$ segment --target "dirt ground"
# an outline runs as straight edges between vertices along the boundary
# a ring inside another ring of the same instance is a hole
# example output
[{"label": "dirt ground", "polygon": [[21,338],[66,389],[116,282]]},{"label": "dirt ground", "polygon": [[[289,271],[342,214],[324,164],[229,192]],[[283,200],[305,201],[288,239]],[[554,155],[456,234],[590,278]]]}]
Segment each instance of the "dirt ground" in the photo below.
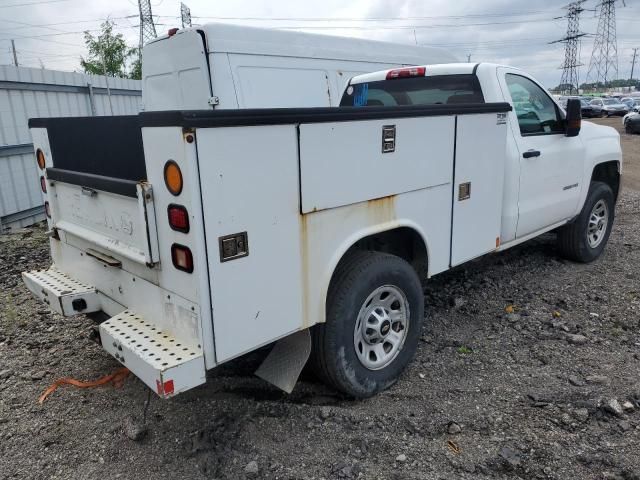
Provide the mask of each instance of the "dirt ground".
[{"label": "dirt ground", "polygon": [[[84,316],[62,319],[34,300],[21,283],[20,272],[49,265],[48,247],[41,227],[0,237],[0,478],[302,479],[624,479],[640,479],[640,191],[640,136],[622,135],[625,163],[625,188],[618,205],[616,223],[604,256],[589,266],[572,263],[557,257],[552,234],[435,277],[425,285],[427,321],[417,356],[395,387],[365,402],[343,398],[305,373],[291,396],[283,394],[251,375],[264,352],[256,352],[213,371],[207,384],[165,402],[152,395],[146,416],[147,436],[133,441],[142,425],[148,388],[131,376],[120,389],[61,387],[41,406],[36,399],[55,379],[67,376],[88,380],[113,372],[120,365],[87,337],[89,322]],[[597,120],[620,128],[620,119]]]}]

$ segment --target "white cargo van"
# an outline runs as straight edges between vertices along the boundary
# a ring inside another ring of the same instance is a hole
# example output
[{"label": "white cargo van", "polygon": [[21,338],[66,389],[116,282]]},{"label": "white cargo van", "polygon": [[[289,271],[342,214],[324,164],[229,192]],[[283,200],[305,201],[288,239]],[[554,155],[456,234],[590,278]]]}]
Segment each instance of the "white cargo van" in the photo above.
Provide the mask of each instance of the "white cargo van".
[{"label": "white cargo van", "polygon": [[184,109],[212,109],[299,107],[322,107],[337,106],[348,80],[353,76],[396,66],[432,63],[452,63],[456,58],[443,49],[396,44],[351,38],[223,24],[208,24],[196,29],[170,30],[168,35],[150,42],[143,48],[143,104],[146,111]]},{"label": "white cargo van", "polygon": [[[206,370],[271,342],[277,342],[257,374],[290,392],[310,353],[319,375],[342,392],[358,397],[370,396],[394,383],[411,359],[422,333],[424,300],[422,280],[490,252],[502,250],[554,229],[558,231],[560,253],[579,262],[593,261],[604,251],[613,223],[623,161],[617,131],[580,120],[580,103],[569,100],[566,114],[534,78],[519,69],[490,64],[456,64],[403,67],[357,76],[349,81],[338,107],[213,109],[206,100],[212,92],[234,91],[234,79],[218,80],[215,60],[211,70],[194,70],[206,80],[199,84],[172,67],[165,78],[145,79],[145,100],[156,108],[178,105],[176,110],[147,111],[137,116],[42,119],[30,119],[51,241],[52,267],[22,274],[30,291],[61,315],[102,314],[99,332],[103,348],[164,398],[206,382]],[[175,63],[189,56],[189,49],[174,49],[173,37],[152,44],[152,50],[166,44]],[[200,43],[193,44],[194,56],[203,51]],[[199,38],[200,33],[184,33],[183,38]]]}]

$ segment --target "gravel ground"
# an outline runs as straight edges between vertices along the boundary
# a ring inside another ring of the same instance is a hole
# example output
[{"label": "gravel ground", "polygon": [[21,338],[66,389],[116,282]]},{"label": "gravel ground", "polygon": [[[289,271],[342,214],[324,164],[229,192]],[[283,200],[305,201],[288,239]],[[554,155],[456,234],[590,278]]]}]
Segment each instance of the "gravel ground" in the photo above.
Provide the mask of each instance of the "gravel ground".
[{"label": "gravel ground", "polygon": [[[416,358],[395,387],[365,402],[342,398],[305,373],[292,395],[285,395],[251,375],[265,352],[250,354],[213,371],[206,385],[164,402],[152,396],[145,415],[148,388],[131,376],[120,389],[61,387],[41,406],[37,396],[58,377],[70,376],[88,381],[117,370],[119,364],[86,337],[89,321],[83,316],[64,319],[51,313],[31,297],[20,281],[20,271],[46,267],[50,257],[41,226],[0,237],[0,478],[64,478],[323,479],[482,479],[486,478],[595,479],[640,479],[640,195],[627,180],[618,206],[616,223],[603,258],[585,266],[561,260],[556,254],[553,235],[547,235],[500,254],[491,255],[435,277],[426,284],[427,322]],[[623,138],[628,172],[640,179],[640,136]]]}]

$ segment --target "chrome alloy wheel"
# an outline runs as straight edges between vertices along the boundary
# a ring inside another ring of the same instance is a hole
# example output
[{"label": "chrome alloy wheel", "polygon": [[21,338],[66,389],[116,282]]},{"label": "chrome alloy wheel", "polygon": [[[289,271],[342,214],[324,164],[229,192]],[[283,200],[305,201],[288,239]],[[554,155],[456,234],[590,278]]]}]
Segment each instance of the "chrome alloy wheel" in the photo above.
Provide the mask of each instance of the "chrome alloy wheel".
[{"label": "chrome alloy wheel", "polygon": [[607,230],[609,219],[609,213],[607,203],[601,199],[594,206],[589,217],[589,220],[587,228],[587,240],[590,247],[594,248],[598,247],[604,238]]},{"label": "chrome alloy wheel", "polygon": [[354,345],[356,353],[362,365],[371,370],[379,370],[390,364],[403,348],[409,328],[410,311],[408,301],[404,293],[397,287],[390,285],[386,285],[376,289],[369,295],[359,311],[354,330]]}]

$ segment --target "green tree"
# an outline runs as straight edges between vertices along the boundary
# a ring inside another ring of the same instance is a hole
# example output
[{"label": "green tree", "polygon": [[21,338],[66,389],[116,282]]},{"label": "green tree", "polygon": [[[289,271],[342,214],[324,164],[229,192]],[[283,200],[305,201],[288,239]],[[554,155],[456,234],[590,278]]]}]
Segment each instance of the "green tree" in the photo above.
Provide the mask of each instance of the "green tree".
[{"label": "green tree", "polygon": [[122,34],[120,33],[115,34],[113,30],[115,25],[113,21],[107,20],[101,26],[101,32],[96,36],[92,35],[89,31],[85,31],[85,44],[88,50],[88,56],[85,58],[81,57],[80,63],[86,73],[97,75],[105,75],[113,77],[126,77],[139,79],[141,76],[141,67],[137,56],[138,50],[127,45]]},{"label": "green tree", "polygon": [[139,49],[134,49],[134,54],[135,59],[132,63],[129,73],[129,78],[139,80],[142,78],[142,68],[141,57],[139,54]]}]

